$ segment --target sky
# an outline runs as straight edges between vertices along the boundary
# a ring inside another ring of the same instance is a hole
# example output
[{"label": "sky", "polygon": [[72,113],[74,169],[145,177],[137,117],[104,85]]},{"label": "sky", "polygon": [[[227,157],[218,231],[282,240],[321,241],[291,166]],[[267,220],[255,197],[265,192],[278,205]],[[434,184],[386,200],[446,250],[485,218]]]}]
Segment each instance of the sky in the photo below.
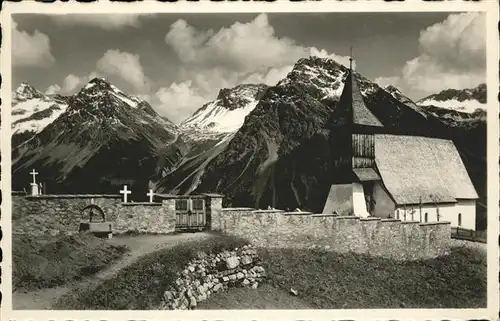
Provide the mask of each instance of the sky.
[{"label": "sky", "polygon": [[207,102],[216,98],[220,88],[230,88],[242,83],[263,83],[274,85],[290,71],[298,59],[312,55],[331,58],[347,65],[351,46],[357,71],[383,86],[392,84],[412,99],[416,100],[448,88],[470,88],[486,81],[486,16],[480,13],[398,13],[214,13],[125,15],[121,14],[77,14],[65,15],[19,14],[13,15],[12,41],[13,87],[24,81],[45,93],[73,94],[96,76],[103,77],[123,90],[148,101],[158,113],[177,123],[185,119]]}]

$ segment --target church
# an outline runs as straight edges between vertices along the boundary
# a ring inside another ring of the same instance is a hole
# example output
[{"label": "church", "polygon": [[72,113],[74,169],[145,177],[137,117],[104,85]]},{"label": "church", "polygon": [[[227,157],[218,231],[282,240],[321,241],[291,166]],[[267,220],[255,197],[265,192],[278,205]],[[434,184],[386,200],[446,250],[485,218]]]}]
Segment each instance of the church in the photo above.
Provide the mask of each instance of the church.
[{"label": "church", "polygon": [[332,118],[330,143],[334,152],[332,161],[334,169],[332,184],[323,210],[323,214],[353,215],[361,217],[373,217],[390,218],[406,221],[432,222],[439,221],[451,221],[451,227],[476,230],[476,203],[478,196],[462,160],[454,143],[450,140],[427,137],[417,135],[395,134],[393,128],[387,128],[370,110],[366,105],[353,72],[351,63],[345,82],[343,91]]}]

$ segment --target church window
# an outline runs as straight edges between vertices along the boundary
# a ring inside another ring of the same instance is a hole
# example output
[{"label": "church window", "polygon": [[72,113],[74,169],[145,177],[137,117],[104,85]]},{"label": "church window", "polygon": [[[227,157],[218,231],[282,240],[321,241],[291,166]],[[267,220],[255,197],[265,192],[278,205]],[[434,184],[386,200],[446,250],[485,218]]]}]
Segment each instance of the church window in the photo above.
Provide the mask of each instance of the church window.
[{"label": "church window", "polygon": [[461,226],[462,224],[462,215],[460,212],[458,215],[458,226]]},{"label": "church window", "polygon": [[179,211],[187,211],[188,209],[188,200],[184,199],[178,199],[180,200],[176,200],[175,205],[176,210]]},{"label": "church window", "polygon": [[425,213],[424,216],[424,221],[427,222],[428,222],[428,213]]},{"label": "church window", "polygon": [[202,199],[194,199],[192,203],[193,210],[198,211],[202,211],[204,208],[204,200]]}]

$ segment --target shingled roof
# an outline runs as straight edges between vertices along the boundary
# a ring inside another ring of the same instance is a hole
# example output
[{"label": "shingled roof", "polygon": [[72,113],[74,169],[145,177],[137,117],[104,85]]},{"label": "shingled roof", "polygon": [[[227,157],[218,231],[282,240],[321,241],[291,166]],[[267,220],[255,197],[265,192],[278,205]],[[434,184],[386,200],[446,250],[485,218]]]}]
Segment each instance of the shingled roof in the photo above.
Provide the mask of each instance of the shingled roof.
[{"label": "shingled roof", "polygon": [[353,115],[353,124],[366,126],[383,127],[382,123],[379,121],[367,107],[361,94],[357,81],[353,75],[351,71],[350,71],[345,84],[346,87],[350,86],[351,96],[351,100]]},{"label": "shingled roof", "polygon": [[410,136],[388,135],[375,135],[375,159],[376,165],[386,189],[398,205],[426,203],[436,203],[455,202],[459,199],[477,199],[478,195],[474,187],[453,141],[433,138]]}]

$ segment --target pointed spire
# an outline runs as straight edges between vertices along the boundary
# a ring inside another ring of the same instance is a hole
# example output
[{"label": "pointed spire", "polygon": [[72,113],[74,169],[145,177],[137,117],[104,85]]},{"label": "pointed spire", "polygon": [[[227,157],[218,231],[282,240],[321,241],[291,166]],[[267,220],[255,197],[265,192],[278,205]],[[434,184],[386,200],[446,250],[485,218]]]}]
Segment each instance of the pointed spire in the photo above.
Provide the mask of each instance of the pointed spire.
[{"label": "pointed spire", "polygon": [[349,110],[350,110],[353,125],[357,125],[375,127],[383,127],[383,125],[371,111],[367,107],[352,69],[352,64],[353,60],[352,55],[352,46],[350,49],[350,58],[349,56],[350,66],[342,94],[339,103]]},{"label": "pointed spire", "polygon": [[350,48],[350,55],[349,59],[350,63],[350,67],[349,68],[352,73],[352,64],[353,60],[352,49],[352,45]]}]

